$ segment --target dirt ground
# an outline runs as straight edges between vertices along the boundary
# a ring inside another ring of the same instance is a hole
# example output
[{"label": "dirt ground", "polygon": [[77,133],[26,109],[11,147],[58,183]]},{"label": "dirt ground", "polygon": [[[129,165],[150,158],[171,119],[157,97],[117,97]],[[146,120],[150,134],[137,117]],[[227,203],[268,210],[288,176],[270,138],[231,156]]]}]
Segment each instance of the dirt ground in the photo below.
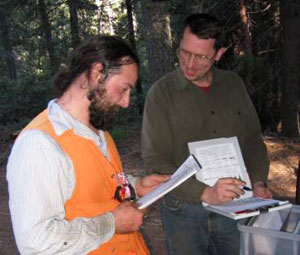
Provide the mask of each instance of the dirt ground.
[{"label": "dirt ground", "polygon": [[[300,157],[300,144],[292,143],[283,138],[266,136],[265,141],[268,148],[271,165],[268,184],[273,193],[275,198],[288,199],[293,202],[295,201],[296,184],[296,180],[298,165],[298,161]],[[0,128],[0,255],[10,255],[19,254],[17,250],[13,236],[8,205],[8,196],[6,178],[6,162],[10,149],[12,140],[12,136],[7,128]],[[145,171],[140,154],[140,124],[135,124],[127,128],[123,138],[117,140],[117,145],[119,149],[125,169],[129,173],[137,176],[144,175]],[[149,217],[145,221],[143,228],[147,239],[151,240],[150,246],[152,247],[154,255],[166,255],[165,241],[160,218],[159,205],[159,201],[151,208]]]}]

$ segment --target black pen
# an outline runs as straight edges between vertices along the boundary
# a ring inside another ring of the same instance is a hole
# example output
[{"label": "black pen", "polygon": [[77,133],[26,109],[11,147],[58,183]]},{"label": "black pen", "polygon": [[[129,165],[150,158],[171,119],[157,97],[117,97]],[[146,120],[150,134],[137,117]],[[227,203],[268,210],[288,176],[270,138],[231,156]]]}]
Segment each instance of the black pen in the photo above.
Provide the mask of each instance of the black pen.
[{"label": "black pen", "polygon": [[253,190],[249,187],[245,186],[243,186],[243,189],[247,191],[251,191]]},{"label": "black pen", "polygon": [[[243,186],[243,189],[247,191],[251,191],[253,190],[249,187],[245,186]],[[242,181],[243,181],[240,175],[239,175],[237,179],[241,180]],[[244,182],[246,183],[245,180]]]}]

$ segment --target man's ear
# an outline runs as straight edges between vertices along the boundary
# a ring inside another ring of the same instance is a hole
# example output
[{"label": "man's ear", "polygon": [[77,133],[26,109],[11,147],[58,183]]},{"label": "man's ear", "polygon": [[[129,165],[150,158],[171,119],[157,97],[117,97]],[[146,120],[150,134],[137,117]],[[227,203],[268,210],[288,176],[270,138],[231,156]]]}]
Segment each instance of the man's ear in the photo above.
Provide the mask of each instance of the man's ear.
[{"label": "man's ear", "polygon": [[218,49],[217,53],[215,57],[215,61],[219,61],[222,56],[227,50],[227,48],[223,47],[219,49]]},{"label": "man's ear", "polygon": [[100,62],[96,62],[92,64],[90,68],[89,75],[89,81],[90,79],[92,83],[98,83],[101,78],[102,80],[103,74],[102,72],[104,68],[102,63]]}]

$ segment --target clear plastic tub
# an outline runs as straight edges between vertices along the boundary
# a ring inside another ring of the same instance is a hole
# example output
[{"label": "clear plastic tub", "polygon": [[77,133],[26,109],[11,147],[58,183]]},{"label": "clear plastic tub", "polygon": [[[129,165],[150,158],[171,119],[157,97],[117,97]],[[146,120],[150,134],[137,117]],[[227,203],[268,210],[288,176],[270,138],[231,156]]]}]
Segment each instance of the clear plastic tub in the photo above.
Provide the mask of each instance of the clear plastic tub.
[{"label": "clear plastic tub", "polygon": [[249,220],[242,220],[238,222],[238,228],[240,232],[241,255],[300,255],[300,206],[294,204],[291,208],[257,216]]}]

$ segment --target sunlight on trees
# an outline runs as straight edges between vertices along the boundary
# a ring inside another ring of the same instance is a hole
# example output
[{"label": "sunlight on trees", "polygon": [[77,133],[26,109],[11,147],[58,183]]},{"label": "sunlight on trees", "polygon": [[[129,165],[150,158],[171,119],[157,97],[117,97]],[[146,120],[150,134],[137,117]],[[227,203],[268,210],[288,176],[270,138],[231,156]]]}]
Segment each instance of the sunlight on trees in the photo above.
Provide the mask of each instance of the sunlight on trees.
[{"label": "sunlight on trees", "polygon": [[[40,99],[45,104],[51,97],[50,86],[51,76],[73,48],[82,40],[90,36],[101,33],[108,34],[117,34],[129,41],[136,50],[141,60],[140,86],[133,94],[133,104],[124,118],[134,119],[141,114],[144,97],[148,89],[154,81],[167,72],[173,70],[177,64],[175,52],[179,39],[180,25],[185,16],[194,12],[210,12],[226,23],[230,47],[218,65],[222,68],[238,72],[244,80],[259,114],[262,126],[263,132],[271,134],[281,133],[290,137],[299,137],[299,74],[298,70],[293,71],[293,82],[287,78],[291,76],[291,69],[287,66],[299,66],[299,55],[286,50],[298,44],[299,36],[296,24],[300,24],[299,4],[296,0],[290,1],[283,7],[278,0],[254,1],[238,1],[228,0],[220,1],[172,0],[168,1],[136,0],[72,0],[62,1],[48,0],[26,1],[11,0],[0,2],[0,22],[1,42],[0,53],[2,75],[0,79],[0,84],[5,84],[8,79],[12,88],[0,86],[1,97],[12,98],[16,86],[21,89],[26,86],[26,93],[31,94],[31,90],[48,89]],[[5,118],[5,122],[13,122],[23,116],[30,117],[41,110],[39,104],[31,106],[33,110],[14,108],[10,105],[11,114],[0,113],[1,122]],[[289,40],[285,39],[287,34],[291,35]],[[290,10],[287,16],[284,10]]]}]

